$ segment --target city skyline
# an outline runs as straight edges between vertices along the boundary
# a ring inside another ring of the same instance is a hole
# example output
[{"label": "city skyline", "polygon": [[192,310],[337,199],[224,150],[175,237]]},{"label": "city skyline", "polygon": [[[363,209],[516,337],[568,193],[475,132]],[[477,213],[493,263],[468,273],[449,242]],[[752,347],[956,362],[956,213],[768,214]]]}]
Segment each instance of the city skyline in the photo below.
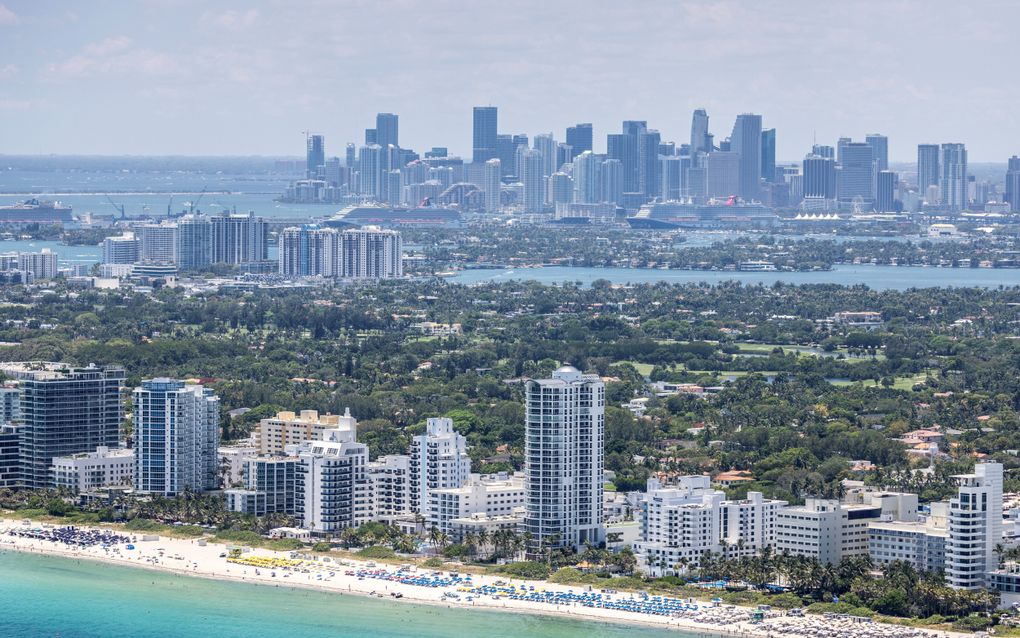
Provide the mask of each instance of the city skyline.
[{"label": "city skyline", "polygon": [[[661,132],[662,141],[687,142],[692,110],[706,107],[719,140],[740,112],[762,113],[764,128],[776,128],[776,160],[790,161],[802,158],[816,138],[822,144],[879,131],[889,137],[889,162],[914,161],[917,143],[965,142],[972,162],[1000,162],[1017,152],[1010,142],[1020,136],[1020,121],[1008,107],[1019,97],[1013,84],[1002,81],[1010,51],[1008,33],[984,30],[986,13],[1003,22],[1020,16],[1020,7],[996,0],[983,3],[984,11],[949,3],[902,2],[822,7],[803,2],[749,5],[733,2],[685,2],[646,7],[644,11],[599,2],[578,13],[576,3],[525,6],[518,12],[500,14],[491,2],[464,7],[450,1],[431,4],[428,12],[389,5],[336,7],[328,2],[293,14],[267,2],[208,11],[199,2],[148,2],[111,11],[105,4],[82,3],[66,13],[16,0],[0,3],[0,129],[7,154],[296,155],[306,129],[323,133],[334,150],[350,140],[358,144],[379,111],[401,116],[400,145],[421,151],[441,144],[465,159],[472,156],[472,107],[489,104],[499,107],[499,133],[551,133],[562,141],[566,127],[591,121],[596,151],[604,151],[604,137],[623,121],[639,118]],[[966,90],[937,81],[948,73],[967,76]],[[919,51],[939,74],[921,74],[915,62]],[[360,26],[367,23],[388,23],[392,38]],[[982,116],[968,117],[976,103]]]}]

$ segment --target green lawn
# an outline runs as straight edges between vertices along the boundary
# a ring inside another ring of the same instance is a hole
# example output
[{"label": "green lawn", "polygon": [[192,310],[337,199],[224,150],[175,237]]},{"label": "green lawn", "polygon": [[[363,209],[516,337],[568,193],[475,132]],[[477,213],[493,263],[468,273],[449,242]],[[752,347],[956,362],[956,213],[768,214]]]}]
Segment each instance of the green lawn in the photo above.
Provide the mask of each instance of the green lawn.
[{"label": "green lawn", "polygon": [[614,365],[628,364],[634,367],[638,373],[645,377],[649,376],[654,367],[652,364],[642,363],[631,361],[617,361]]}]

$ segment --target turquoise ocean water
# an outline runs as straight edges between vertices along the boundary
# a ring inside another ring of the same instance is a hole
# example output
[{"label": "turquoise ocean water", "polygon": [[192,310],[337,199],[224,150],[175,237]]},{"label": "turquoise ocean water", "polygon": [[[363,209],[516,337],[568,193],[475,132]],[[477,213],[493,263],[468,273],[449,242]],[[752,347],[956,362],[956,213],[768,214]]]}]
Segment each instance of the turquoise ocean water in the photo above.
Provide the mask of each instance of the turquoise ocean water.
[{"label": "turquoise ocean water", "polygon": [[299,589],[210,580],[94,562],[5,551],[0,551],[0,636],[7,638],[161,638],[165,637],[186,638],[412,638],[667,638],[693,638],[696,634],[502,612],[453,609]]}]

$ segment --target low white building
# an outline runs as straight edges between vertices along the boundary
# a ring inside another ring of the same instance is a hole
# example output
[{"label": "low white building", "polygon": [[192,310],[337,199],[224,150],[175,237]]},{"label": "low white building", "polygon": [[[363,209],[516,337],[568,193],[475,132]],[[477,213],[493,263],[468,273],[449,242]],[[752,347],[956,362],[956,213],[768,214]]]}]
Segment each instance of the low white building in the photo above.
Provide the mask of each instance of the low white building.
[{"label": "low white building", "polygon": [[436,526],[459,542],[451,522],[456,519],[463,520],[480,513],[493,518],[509,516],[525,506],[525,490],[523,474],[509,475],[505,473],[485,475],[471,474],[469,479],[462,487],[433,490],[432,495],[433,500],[432,515],[428,521],[429,526]]},{"label": "low white building", "polygon": [[896,561],[911,563],[917,571],[940,572],[945,569],[945,550],[948,537],[947,520],[948,503],[932,503],[931,514],[923,519],[910,522],[887,520],[872,522],[869,526],[869,555],[876,566],[886,565]]},{"label": "low white building", "polygon": [[132,449],[111,449],[100,446],[93,452],[77,454],[71,456],[54,458],[51,470],[56,488],[66,488],[75,493],[82,493],[103,487],[128,486],[133,485],[135,456]]},{"label": "low white building", "polygon": [[258,456],[258,448],[253,444],[242,444],[230,446],[222,446],[218,448],[218,452],[220,463],[220,474],[223,486],[228,488],[234,486],[240,485],[244,479],[243,473],[246,460]]},{"label": "low white building", "polygon": [[730,557],[752,554],[774,543],[777,513],[787,502],[767,499],[759,492],[748,492],[746,500],[727,500],[724,492],[712,488],[710,478],[706,476],[686,476],[678,478],[676,486],[665,488],[655,479],[648,480],[648,492],[643,497],[639,514],[640,531],[634,550],[640,567],[655,576],[678,574],[697,567],[705,553],[720,553]]},{"label": "low white building", "polygon": [[844,504],[834,499],[813,499],[809,498],[804,505],[781,508],[776,519],[776,537],[775,548],[777,552],[816,558],[823,563],[836,564],[845,556],[864,555],[869,554],[869,524],[881,520],[882,506]]}]

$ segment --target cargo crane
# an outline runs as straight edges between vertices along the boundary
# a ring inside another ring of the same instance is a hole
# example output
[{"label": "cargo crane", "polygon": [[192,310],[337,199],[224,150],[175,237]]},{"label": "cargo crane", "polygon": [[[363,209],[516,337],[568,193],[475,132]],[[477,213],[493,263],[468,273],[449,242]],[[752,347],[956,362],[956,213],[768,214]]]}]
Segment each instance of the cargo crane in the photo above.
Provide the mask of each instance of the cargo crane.
[{"label": "cargo crane", "polygon": [[189,203],[189,214],[195,214],[195,208],[201,200],[206,192],[207,188],[204,186],[202,190],[194,200]]},{"label": "cargo crane", "polygon": [[125,206],[123,205],[118,205],[108,194],[104,194],[107,200],[120,214],[121,219],[126,219]]}]

